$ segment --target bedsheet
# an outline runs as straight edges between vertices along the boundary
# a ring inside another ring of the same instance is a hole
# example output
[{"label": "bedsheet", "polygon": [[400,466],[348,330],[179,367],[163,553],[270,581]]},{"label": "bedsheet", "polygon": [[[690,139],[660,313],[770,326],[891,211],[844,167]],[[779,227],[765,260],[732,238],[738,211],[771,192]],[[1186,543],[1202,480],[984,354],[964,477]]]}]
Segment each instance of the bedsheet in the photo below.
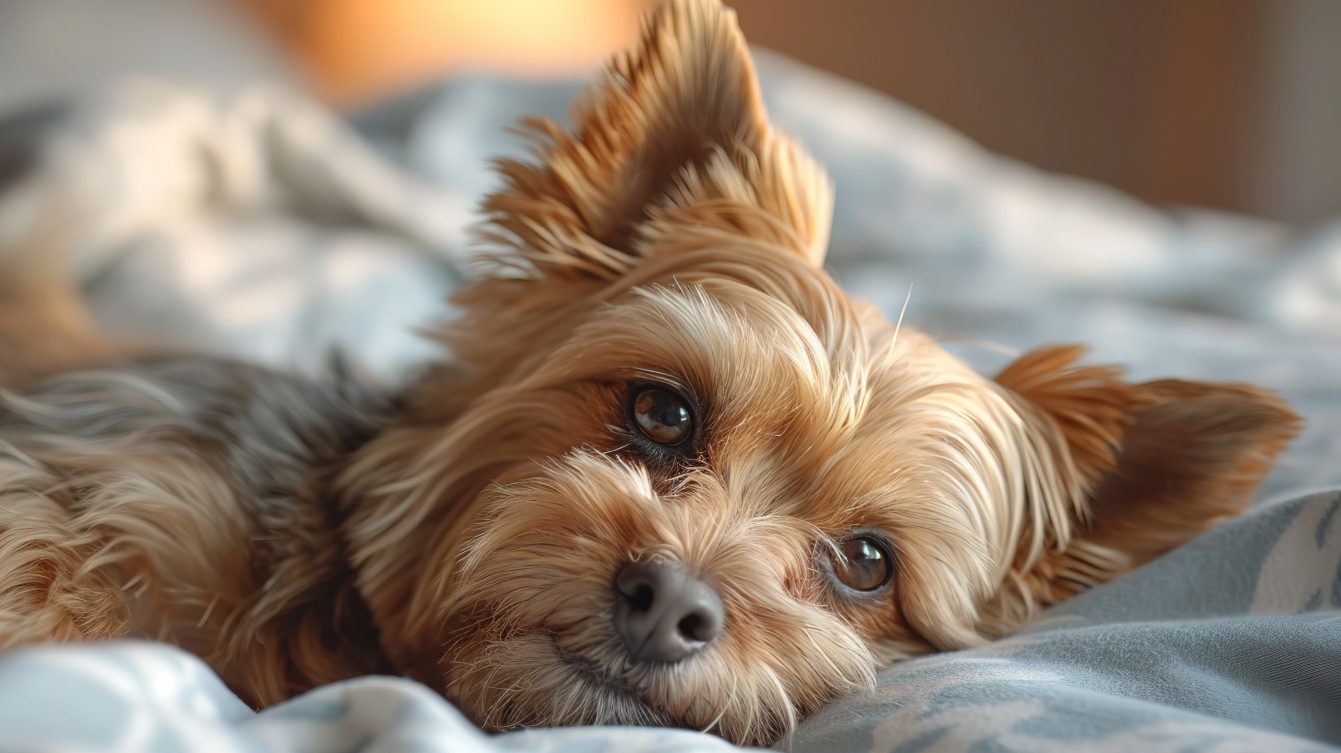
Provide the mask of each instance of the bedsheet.
[{"label": "bedsheet", "polygon": [[[1050,612],[1032,628],[983,648],[904,662],[881,673],[877,691],[831,702],[778,746],[791,751],[1178,750],[1316,750],[1341,748],[1341,475],[1341,223],[1301,229],[1202,211],[1152,208],[1101,186],[1038,171],[985,152],[952,131],[889,99],[766,55],[760,69],[772,115],[829,166],[839,195],[828,265],[844,285],[896,314],[912,288],[907,321],[946,339],[973,365],[990,371],[1015,352],[1055,340],[1089,343],[1093,359],[1127,363],[1135,375],[1251,380],[1280,389],[1305,417],[1309,427],[1272,473],[1252,514]],[[0,200],[0,250],[57,233],[106,328],[313,371],[331,347],[339,347],[377,379],[399,380],[433,351],[411,329],[445,310],[440,297],[466,276],[474,202],[492,183],[484,158],[522,148],[499,129],[523,113],[561,114],[576,86],[473,79],[447,83],[357,117],[352,130],[298,96],[262,88],[227,100],[161,83],[138,83],[75,106],[44,128],[0,133],[42,151]],[[693,732],[625,729],[538,730],[485,738],[446,703],[409,681],[381,677],[338,684],[256,714],[235,700],[201,663],[168,647],[146,644],[39,648],[0,656],[0,750],[724,750],[725,743]]]}]

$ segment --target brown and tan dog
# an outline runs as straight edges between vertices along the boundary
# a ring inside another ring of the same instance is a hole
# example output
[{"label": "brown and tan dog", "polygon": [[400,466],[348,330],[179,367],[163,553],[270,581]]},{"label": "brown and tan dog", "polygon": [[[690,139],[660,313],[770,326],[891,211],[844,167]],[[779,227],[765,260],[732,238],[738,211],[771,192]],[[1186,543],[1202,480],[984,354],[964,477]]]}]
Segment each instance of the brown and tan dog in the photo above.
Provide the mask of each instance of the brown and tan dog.
[{"label": "brown and tan dog", "polygon": [[[1019,626],[1042,608],[1170,549],[1242,507],[1299,421],[1276,396],[1251,386],[1169,381],[1128,384],[1114,367],[1077,365],[1077,348],[1048,348],[1025,355],[992,380],[979,376],[928,338],[847,297],[822,270],[832,193],[821,168],[767,122],[746,48],[729,13],[710,0],[667,3],[649,21],[637,51],[616,61],[577,109],[574,133],[535,121],[535,162],[502,162],[505,187],[485,201],[497,254],[490,272],[455,296],[465,315],[435,330],[451,356],[397,395],[380,395],[337,375],[320,383],[209,357],[123,358],[46,379],[0,398],[0,647],[43,641],[145,636],[173,642],[203,656],[245,700],[266,705],[323,682],[381,670],[410,675],[443,692],[487,728],[592,723],[673,725],[705,729],[737,742],[768,743],[833,696],[869,685],[881,664],[919,653],[974,645]],[[49,366],[35,345],[89,335],[73,298],[7,290],[29,324],[9,327],[3,366],[12,384]]]}]

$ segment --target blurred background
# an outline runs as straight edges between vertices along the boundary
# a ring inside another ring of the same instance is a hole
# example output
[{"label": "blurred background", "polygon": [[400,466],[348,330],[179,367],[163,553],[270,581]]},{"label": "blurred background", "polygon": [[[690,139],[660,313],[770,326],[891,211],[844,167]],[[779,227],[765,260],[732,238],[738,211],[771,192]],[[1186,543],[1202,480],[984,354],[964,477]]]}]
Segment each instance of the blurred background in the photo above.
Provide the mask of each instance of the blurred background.
[{"label": "blurred background", "polygon": [[[1293,223],[1341,213],[1341,4],[1331,0],[1123,0],[1117,3],[1064,0],[828,0],[733,0],[750,41],[887,92],[960,130],[989,148],[1046,169],[1091,177],[1153,202],[1232,209]],[[593,70],[612,51],[630,43],[646,0],[0,0],[0,113],[133,74],[152,73],[225,84],[267,77],[306,88],[336,108],[357,109],[457,72],[485,70],[530,77],[569,77]]]}]

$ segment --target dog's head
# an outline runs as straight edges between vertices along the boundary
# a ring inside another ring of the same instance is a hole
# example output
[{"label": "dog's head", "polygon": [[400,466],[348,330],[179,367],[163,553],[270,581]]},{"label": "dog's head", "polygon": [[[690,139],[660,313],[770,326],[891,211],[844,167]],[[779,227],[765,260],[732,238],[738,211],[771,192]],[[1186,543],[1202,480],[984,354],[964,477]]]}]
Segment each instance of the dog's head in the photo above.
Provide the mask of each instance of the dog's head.
[{"label": "dog's head", "polygon": [[353,470],[348,536],[361,587],[398,667],[440,688],[488,728],[586,723],[664,724],[709,729],[737,742],[768,743],[828,698],[869,684],[881,663],[920,652],[969,646],[1016,626],[1043,607],[1173,547],[1244,504],[1297,421],[1276,397],[1251,387],[1168,381],[1131,385],[1113,368],[1075,365],[1076,349],[1052,348],[1025,355],[993,380],[977,375],[926,337],[847,297],[822,270],[832,191],[819,167],[766,119],[749,58],[730,13],[707,0],[668,3],[649,21],[637,52],[616,61],[578,109],[573,133],[535,121],[536,161],[501,163],[505,187],[485,202],[500,251],[491,270],[456,298],[466,314],[439,332],[454,356],[412,389],[404,420],[370,445]]}]

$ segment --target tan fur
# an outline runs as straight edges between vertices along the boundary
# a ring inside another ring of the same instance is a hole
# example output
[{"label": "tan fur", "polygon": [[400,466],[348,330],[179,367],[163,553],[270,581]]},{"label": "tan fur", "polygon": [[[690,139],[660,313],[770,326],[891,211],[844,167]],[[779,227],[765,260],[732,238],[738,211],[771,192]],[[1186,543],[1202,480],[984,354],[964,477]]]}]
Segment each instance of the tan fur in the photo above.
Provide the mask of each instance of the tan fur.
[{"label": "tan fur", "polygon": [[[664,724],[706,729],[738,742],[770,743],[830,697],[870,685],[880,664],[919,653],[974,645],[1017,627],[1045,606],[1160,554],[1242,507],[1299,422],[1275,396],[1254,387],[1166,381],[1132,385],[1114,367],[1078,366],[1074,347],[1029,353],[991,381],[973,372],[926,337],[847,297],[822,270],[832,192],[819,166],[767,123],[746,49],[730,13],[709,0],[667,3],[648,23],[638,51],[619,59],[576,111],[574,134],[536,120],[536,161],[500,163],[506,187],[485,201],[497,250],[480,280],[455,296],[464,316],[434,330],[450,354],[359,433],[341,429],[327,450],[292,454],[293,478],[251,480],[259,466],[210,444],[211,428],[180,430],[198,415],[159,380],[113,390],[105,375],[89,398],[94,407],[157,400],[130,429],[80,402],[55,423],[46,419],[69,384],[7,403],[15,419],[0,428],[0,646],[51,638],[157,635],[202,653],[245,698],[268,703],[319,682],[372,670],[382,661],[441,690],[487,728],[586,723]],[[630,664],[611,624],[614,572],[628,560],[677,562],[716,588],[727,611],[725,633],[709,648],[675,665]],[[671,467],[647,460],[630,444],[624,402],[631,383],[650,380],[675,386],[698,401],[706,439],[697,458]],[[820,565],[827,551],[855,530],[880,531],[896,548],[897,576],[877,597],[853,598],[834,586]],[[250,427],[289,432],[286,409],[265,407]],[[258,504],[259,488],[283,504]]]}]

